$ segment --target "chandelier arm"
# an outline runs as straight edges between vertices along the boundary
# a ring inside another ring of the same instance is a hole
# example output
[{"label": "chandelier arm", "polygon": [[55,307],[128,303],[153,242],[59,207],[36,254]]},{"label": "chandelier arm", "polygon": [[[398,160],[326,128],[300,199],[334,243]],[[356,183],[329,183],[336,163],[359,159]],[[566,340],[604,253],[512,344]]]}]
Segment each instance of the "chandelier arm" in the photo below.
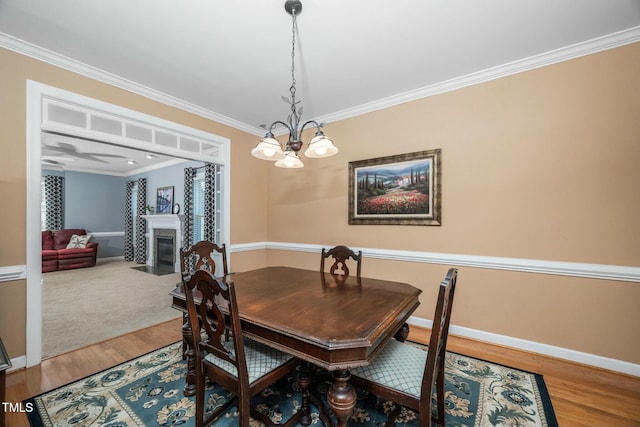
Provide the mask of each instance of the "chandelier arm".
[{"label": "chandelier arm", "polygon": [[320,131],[320,130],[322,127],[323,126],[314,120],[309,120],[303,124],[300,130],[300,134],[301,136],[305,128],[306,127],[311,124],[312,124],[316,127],[316,131]]},{"label": "chandelier arm", "polygon": [[[268,132],[263,141],[270,138],[274,139],[273,130],[277,125],[283,125],[289,132],[289,139],[284,149],[285,159],[277,160],[276,167],[291,167],[298,168],[303,166],[297,153],[303,148],[302,133],[307,127],[312,125],[316,127],[316,133],[309,144],[305,155],[309,157],[326,157],[336,154],[338,151],[329,138],[325,136],[321,129],[325,125],[314,120],[305,121],[300,127],[302,119],[302,107],[297,105],[302,102],[296,99],[296,85],[295,68],[297,33],[297,16],[302,10],[302,4],[300,0],[286,0],[285,5],[285,10],[292,18],[291,37],[291,75],[290,98],[282,96],[282,100],[290,105],[290,113],[287,118],[287,122],[279,120],[274,122],[267,129],[266,125],[260,125]],[[261,154],[258,147],[251,152],[256,157],[271,160],[271,156]],[[268,142],[270,144],[274,144],[273,140]]]},{"label": "chandelier arm", "polygon": [[286,127],[290,134],[294,133],[293,132],[293,129],[285,122],[281,121],[277,120],[279,121],[275,121],[270,125],[269,129],[269,133],[272,133],[273,128],[276,124],[280,124]]}]

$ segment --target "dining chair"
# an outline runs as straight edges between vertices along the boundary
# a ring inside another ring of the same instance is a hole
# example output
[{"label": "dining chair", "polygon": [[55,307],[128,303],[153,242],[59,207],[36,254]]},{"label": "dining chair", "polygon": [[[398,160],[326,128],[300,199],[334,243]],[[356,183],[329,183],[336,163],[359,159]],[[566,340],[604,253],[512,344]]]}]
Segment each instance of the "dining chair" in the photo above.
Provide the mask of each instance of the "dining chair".
[{"label": "dining chair", "polygon": [[[195,350],[196,388],[196,426],[202,426],[211,422],[217,418],[235,402],[239,411],[239,426],[249,427],[250,415],[268,425],[274,425],[269,418],[250,407],[251,398],[296,369],[299,363],[297,359],[290,355],[257,342],[243,336],[233,280],[215,277],[207,270],[196,270],[188,280],[183,281],[192,336],[192,346]],[[234,397],[217,409],[205,420],[205,402],[204,398],[207,379],[226,389]],[[226,327],[230,327],[232,339],[228,340],[223,337]],[[200,299],[198,305],[193,295],[196,290]],[[296,420],[291,419],[284,425],[292,425]]]},{"label": "dining chair", "polygon": [[[419,412],[419,426],[424,427],[431,426],[432,416],[441,427],[445,425],[444,399],[444,366],[449,325],[458,270],[452,267],[440,285],[429,345],[427,352],[414,346],[391,339],[368,366],[351,369],[351,380],[354,386],[395,403],[395,408],[389,415],[386,423],[387,427],[392,426],[403,406]],[[436,392],[436,417],[432,415],[432,393],[435,385]]]},{"label": "dining chair", "polygon": [[[209,271],[212,275],[216,275],[216,266],[214,258],[216,253],[221,255],[222,259],[222,269],[225,276],[229,274],[227,261],[226,244],[219,245],[210,241],[204,240],[196,243],[190,247],[184,250],[180,248],[180,261],[181,275],[183,280],[188,279],[195,271],[200,270]],[[185,342],[183,346],[185,354],[192,351]],[[183,315],[184,324],[188,323],[188,315]],[[231,331],[227,330],[227,339],[230,332]]]},{"label": "dining chair", "polygon": [[356,277],[359,281],[361,277],[361,269],[362,251],[355,252],[346,246],[344,245],[339,245],[327,250],[323,247],[321,257],[321,264],[320,269],[321,273],[325,273],[325,259],[331,257],[335,260],[334,261],[330,268],[330,274],[340,282],[344,282],[349,275],[349,269],[346,263],[349,258],[355,260],[357,268],[356,273]]},{"label": "dining chair", "polygon": [[205,270],[210,272],[211,274],[216,275],[216,266],[214,258],[216,252],[222,256],[222,268],[224,276],[229,274],[228,270],[226,244],[219,245],[210,241],[203,240],[196,243],[189,248],[180,250],[180,264],[182,277],[186,279],[197,270]]}]

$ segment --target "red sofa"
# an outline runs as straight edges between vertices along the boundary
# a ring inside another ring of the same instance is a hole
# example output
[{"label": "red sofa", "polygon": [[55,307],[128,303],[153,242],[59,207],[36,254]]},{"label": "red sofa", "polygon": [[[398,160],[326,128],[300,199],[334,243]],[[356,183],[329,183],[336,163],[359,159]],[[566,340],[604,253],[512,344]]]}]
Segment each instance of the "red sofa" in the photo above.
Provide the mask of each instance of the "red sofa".
[{"label": "red sofa", "polygon": [[88,242],[84,248],[72,248],[66,249],[73,235],[83,236],[87,234],[85,229],[64,229],[54,231],[46,230],[42,231],[42,273],[46,272],[96,266],[98,242]]}]

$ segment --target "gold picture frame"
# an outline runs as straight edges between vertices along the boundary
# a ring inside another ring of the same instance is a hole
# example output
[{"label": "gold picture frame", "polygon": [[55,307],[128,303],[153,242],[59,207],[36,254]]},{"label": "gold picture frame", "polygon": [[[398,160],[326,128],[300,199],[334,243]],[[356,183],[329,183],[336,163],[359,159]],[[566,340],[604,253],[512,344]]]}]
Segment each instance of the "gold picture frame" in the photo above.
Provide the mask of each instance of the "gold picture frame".
[{"label": "gold picture frame", "polygon": [[418,225],[441,226],[441,148],[423,151],[350,162],[349,167],[349,224],[354,225],[372,224],[381,225]]}]

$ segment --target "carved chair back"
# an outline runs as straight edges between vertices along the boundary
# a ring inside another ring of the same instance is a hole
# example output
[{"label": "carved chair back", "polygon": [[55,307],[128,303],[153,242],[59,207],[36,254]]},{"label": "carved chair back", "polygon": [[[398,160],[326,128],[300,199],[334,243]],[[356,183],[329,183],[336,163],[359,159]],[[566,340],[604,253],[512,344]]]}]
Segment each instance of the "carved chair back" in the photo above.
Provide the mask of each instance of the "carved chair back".
[{"label": "carved chair back", "polygon": [[[229,276],[216,277],[206,270],[196,270],[187,280],[183,280],[188,313],[189,328],[192,332],[189,339],[194,352],[195,370],[196,406],[195,414],[197,427],[208,425],[220,416],[233,404],[238,408],[238,426],[250,427],[250,416],[269,426],[276,427],[268,415],[256,410],[250,406],[250,399],[269,386],[293,372],[299,364],[296,358],[243,336],[234,283]],[[229,392],[233,397],[210,413],[205,413],[205,391],[207,378]],[[296,415],[282,424],[291,426],[297,419]],[[231,332],[231,340],[226,333],[229,328]]]},{"label": "carved chair back", "polygon": [[[235,367],[238,376],[230,375],[228,371],[212,363],[206,363],[208,372],[213,371],[216,382],[227,390],[238,396],[249,390],[249,378],[246,361],[245,350],[238,311],[234,285],[232,281],[214,277],[212,273],[204,269],[198,269],[188,279],[183,281],[187,305],[189,326],[192,332],[192,340],[191,345],[194,350],[196,373],[196,389],[199,394],[204,388],[205,376],[212,376],[204,373],[203,361],[204,357],[213,357],[229,363]],[[202,420],[203,412],[197,407],[197,421]],[[231,330],[231,342],[226,336],[227,329]],[[197,305],[194,294],[201,299]]]},{"label": "carved chair back", "polygon": [[361,251],[355,252],[346,246],[344,245],[339,245],[327,250],[324,248],[322,249],[320,270],[323,274],[325,271],[325,259],[331,257],[335,260],[334,261],[329,270],[330,274],[335,278],[337,282],[344,282],[349,275],[350,271],[347,265],[347,260],[351,258],[356,262],[356,277],[359,281],[361,277],[361,267],[362,253]]},{"label": "carved chair back", "polygon": [[184,279],[188,279],[196,270],[204,270],[209,272],[215,276],[220,274],[216,274],[216,265],[213,257],[217,253],[222,256],[222,267],[224,276],[228,274],[226,247],[225,243],[220,246],[213,242],[207,241],[200,241],[186,250],[180,249],[180,257],[181,273]]}]

